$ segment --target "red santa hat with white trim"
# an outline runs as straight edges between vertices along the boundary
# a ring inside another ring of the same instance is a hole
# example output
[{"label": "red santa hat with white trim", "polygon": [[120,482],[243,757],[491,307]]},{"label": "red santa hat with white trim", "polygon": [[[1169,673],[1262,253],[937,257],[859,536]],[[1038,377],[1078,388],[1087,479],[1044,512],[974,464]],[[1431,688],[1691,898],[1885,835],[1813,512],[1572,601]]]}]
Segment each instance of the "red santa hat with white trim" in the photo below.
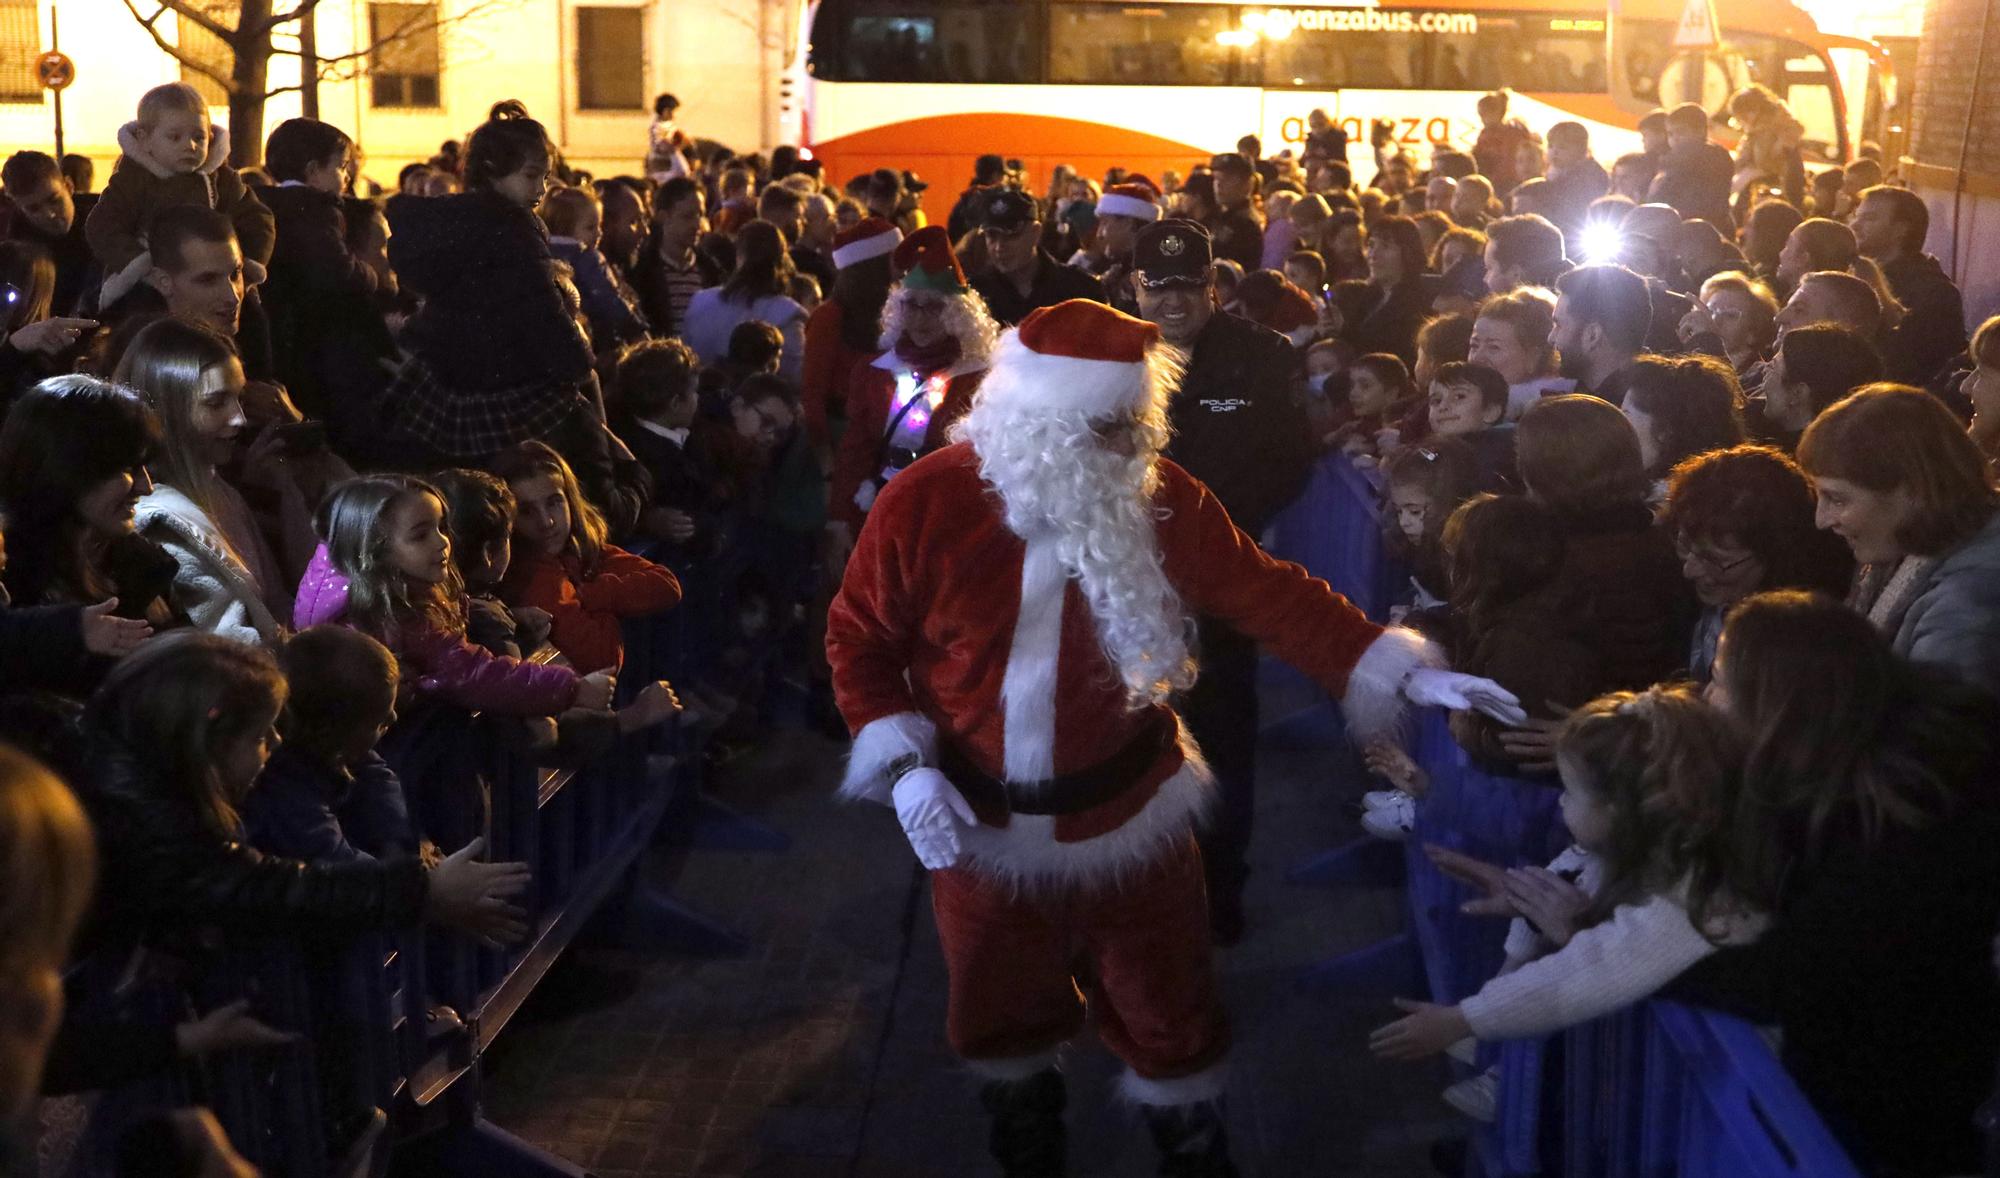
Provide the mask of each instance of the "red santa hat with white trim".
[{"label": "red santa hat with white trim", "polygon": [[831,258],[837,268],[843,268],[868,259],[892,254],[903,239],[901,231],[894,225],[880,217],[868,217],[836,235]]},{"label": "red santa hat with white trim", "polygon": [[1052,412],[1081,410],[1094,419],[1144,412],[1156,398],[1172,390],[1159,388],[1156,366],[1148,361],[1160,340],[1159,327],[1093,300],[1073,299],[1034,311],[999,342],[991,374],[982,384],[981,399],[1006,403],[1011,409]]},{"label": "red santa hat with white trim", "polygon": [[1131,217],[1143,222],[1153,222],[1162,216],[1158,193],[1148,182],[1129,180],[1105,189],[1094,208],[1098,215],[1114,215]]}]

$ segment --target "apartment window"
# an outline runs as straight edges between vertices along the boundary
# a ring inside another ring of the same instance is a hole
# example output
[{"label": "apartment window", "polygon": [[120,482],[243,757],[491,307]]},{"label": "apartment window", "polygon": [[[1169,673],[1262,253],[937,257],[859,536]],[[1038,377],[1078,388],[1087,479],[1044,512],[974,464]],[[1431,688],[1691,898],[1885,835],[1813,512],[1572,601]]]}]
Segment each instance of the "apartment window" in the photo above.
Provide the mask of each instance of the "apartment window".
[{"label": "apartment window", "polygon": [[[210,106],[225,106],[229,100],[228,88],[216,77],[228,78],[233,74],[234,54],[228,43],[200,24],[183,17],[178,20],[177,45],[184,57],[200,64],[206,70],[196,68],[184,59],[180,65],[180,80],[193,86]],[[233,29],[237,27],[241,16],[240,0],[198,0],[193,6],[223,27]]]},{"label": "apartment window", "polygon": [[645,68],[645,9],[627,6],[583,6],[576,9],[578,104],[581,110],[644,110],[647,104]]},{"label": "apartment window", "polygon": [[370,43],[370,86],[374,107],[408,108],[434,108],[440,106],[441,56],[437,5],[429,3],[370,2],[369,7]]},{"label": "apartment window", "polygon": [[35,60],[44,51],[39,33],[39,0],[0,0],[0,103],[18,103],[41,104],[44,93],[35,69]]}]

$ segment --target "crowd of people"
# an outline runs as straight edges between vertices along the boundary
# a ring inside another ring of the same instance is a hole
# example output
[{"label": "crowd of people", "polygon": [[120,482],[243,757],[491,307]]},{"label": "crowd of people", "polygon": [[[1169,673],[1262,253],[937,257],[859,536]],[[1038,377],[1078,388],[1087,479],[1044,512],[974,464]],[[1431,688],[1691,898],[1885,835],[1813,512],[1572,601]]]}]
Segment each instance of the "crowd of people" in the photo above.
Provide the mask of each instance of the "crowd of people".
[{"label": "crowd of people", "polygon": [[[1531,130],[1488,94],[1477,143],[1414,157],[1383,135],[1364,184],[1340,131],[1317,111],[1304,144],[1268,156],[1254,136],[1179,175],[1053,173],[1042,191],[994,154],[933,225],[915,175],[889,168],[834,179],[796,148],[744,156],[682,132],[664,95],[641,174],[595,179],[572,168],[519,102],[376,191],[349,136],[324,121],[288,119],[241,171],[197,91],[176,83],[144,95],[104,192],[41,151],[16,151],[0,169],[0,588],[0,810],[0,984],[15,1017],[0,1034],[0,1167],[35,1172],[11,1128],[42,1093],[111,1087],[212,1053],[274,1047],[285,1037],[237,1005],[161,1023],[61,1002],[65,966],[147,953],[198,970],[208,929],[356,934],[429,922],[493,944],[523,937],[527,868],[433,841],[391,766],[412,717],[440,706],[523,718],[555,757],[590,758],[614,735],[674,723],[717,733],[720,755],[757,735],[774,682],[804,683],[808,718],[846,738],[871,726],[823,647],[857,640],[857,601],[890,593],[887,523],[921,514],[904,472],[964,439],[998,472],[999,436],[979,426],[988,373],[1020,348],[1076,360],[1053,325],[1079,299],[1107,305],[1175,357],[1159,447],[1207,490],[1156,484],[1257,538],[1329,453],[1369,470],[1381,489],[1385,539],[1412,574],[1393,618],[1430,661],[1499,685],[1515,708],[1455,697],[1452,731],[1476,760],[1559,790],[1573,847],[1547,869],[1509,870],[1433,852],[1515,923],[1504,973],[1457,1007],[1413,1003],[1371,1043],[1386,1058],[1419,1058],[1476,1039],[1542,1035],[1667,988],[1780,1027],[1785,1062],[1866,1173],[1972,1173],[2000,1039],[1997,703],[2000,667],[2000,317],[1968,334],[1958,287],[1924,248],[1930,211],[1871,154],[1809,177],[1783,100],[1753,85],[1716,113],[1688,104],[1641,119],[1645,150],[1599,162],[1580,122]],[[1161,678],[1217,785],[1195,862],[1214,945],[1239,941],[1253,793],[1258,642],[1280,646],[1273,608],[1204,581],[1192,636],[1150,635],[1200,666]],[[1050,1171],[1050,1081],[1027,1073],[991,1079],[996,1151],[1010,1175]],[[1391,730],[1367,731],[1366,829],[1405,839],[1427,782]],[[625,620],[693,610],[685,681],[619,686]],[[1219,1121],[1148,1116],[1173,1174],[1232,1174]],[[952,785],[1060,778],[1016,762],[942,755]],[[192,1156],[228,1157],[210,1121],[175,1123]],[[1140,1102],[1179,1110],[1173,1076],[1145,1076]],[[1269,561],[1230,548],[1225,566],[1281,584]],[[1491,1077],[1476,1077],[1453,1102],[1490,1116]],[[1088,545],[1060,566],[1091,584]],[[951,904],[999,903],[953,882]]]}]

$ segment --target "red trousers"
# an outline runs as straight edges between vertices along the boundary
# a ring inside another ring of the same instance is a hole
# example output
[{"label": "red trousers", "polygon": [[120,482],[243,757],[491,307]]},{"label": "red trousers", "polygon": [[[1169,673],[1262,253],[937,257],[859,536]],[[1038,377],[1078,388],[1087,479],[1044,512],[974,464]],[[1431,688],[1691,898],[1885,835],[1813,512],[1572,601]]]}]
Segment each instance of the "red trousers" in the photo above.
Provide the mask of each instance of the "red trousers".
[{"label": "red trousers", "polygon": [[1124,878],[1094,886],[1023,888],[960,868],[932,872],[934,911],[949,977],[947,1037],[954,1050],[971,1064],[998,1067],[1048,1054],[1083,1028],[1087,1006],[1103,1042],[1145,1081],[1170,1081],[1204,1072],[1220,1063],[1229,1045],[1228,1025],[1214,981],[1203,871],[1194,838],[1188,834],[1166,848],[1154,862]]}]

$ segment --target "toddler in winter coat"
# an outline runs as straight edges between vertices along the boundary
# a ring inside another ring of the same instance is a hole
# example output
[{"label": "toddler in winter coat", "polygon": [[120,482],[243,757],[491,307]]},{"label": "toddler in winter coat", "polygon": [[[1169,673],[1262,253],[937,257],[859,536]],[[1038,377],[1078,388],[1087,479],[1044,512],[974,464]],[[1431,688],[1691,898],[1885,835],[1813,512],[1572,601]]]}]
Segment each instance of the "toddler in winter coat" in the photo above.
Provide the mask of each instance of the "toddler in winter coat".
[{"label": "toddler in winter coat", "polygon": [[503,582],[503,595],[512,605],[538,608],[550,617],[552,643],[581,671],[617,670],[623,662],[622,620],[648,616],[672,608],[681,600],[680,584],[670,569],[606,543],[603,518],[582,494],[574,474],[559,454],[540,442],[526,442],[496,457],[493,473],[505,481],[517,503],[513,537],[520,549]]},{"label": "toddler in winter coat", "polygon": [[355,478],[335,489],[322,506],[315,523],[322,542],[300,586],[293,617],[300,627],[340,620],[382,641],[396,654],[418,689],[461,707],[512,715],[549,716],[577,707],[600,711],[609,707],[615,681],[609,670],[581,676],[567,666],[539,664],[488,652],[467,639],[467,605],[444,528],[445,504],[435,487],[407,476],[378,475]]},{"label": "toddler in winter coat", "polygon": [[101,304],[108,307],[144,279],[152,265],[145,240],[149,223],[160,210],[181,205],[201,205],[225,214],[233,223],[244,260],[245,282],[261,283],[274,246],[274,217],[226,163],[230,144],[225,130],[210,124],[206,99],[187,83],[169,83],[149,89],[140,99],[136,119],[120,128],[118,138],[123,154],[85,225],[86,240],[107,274]]}]

